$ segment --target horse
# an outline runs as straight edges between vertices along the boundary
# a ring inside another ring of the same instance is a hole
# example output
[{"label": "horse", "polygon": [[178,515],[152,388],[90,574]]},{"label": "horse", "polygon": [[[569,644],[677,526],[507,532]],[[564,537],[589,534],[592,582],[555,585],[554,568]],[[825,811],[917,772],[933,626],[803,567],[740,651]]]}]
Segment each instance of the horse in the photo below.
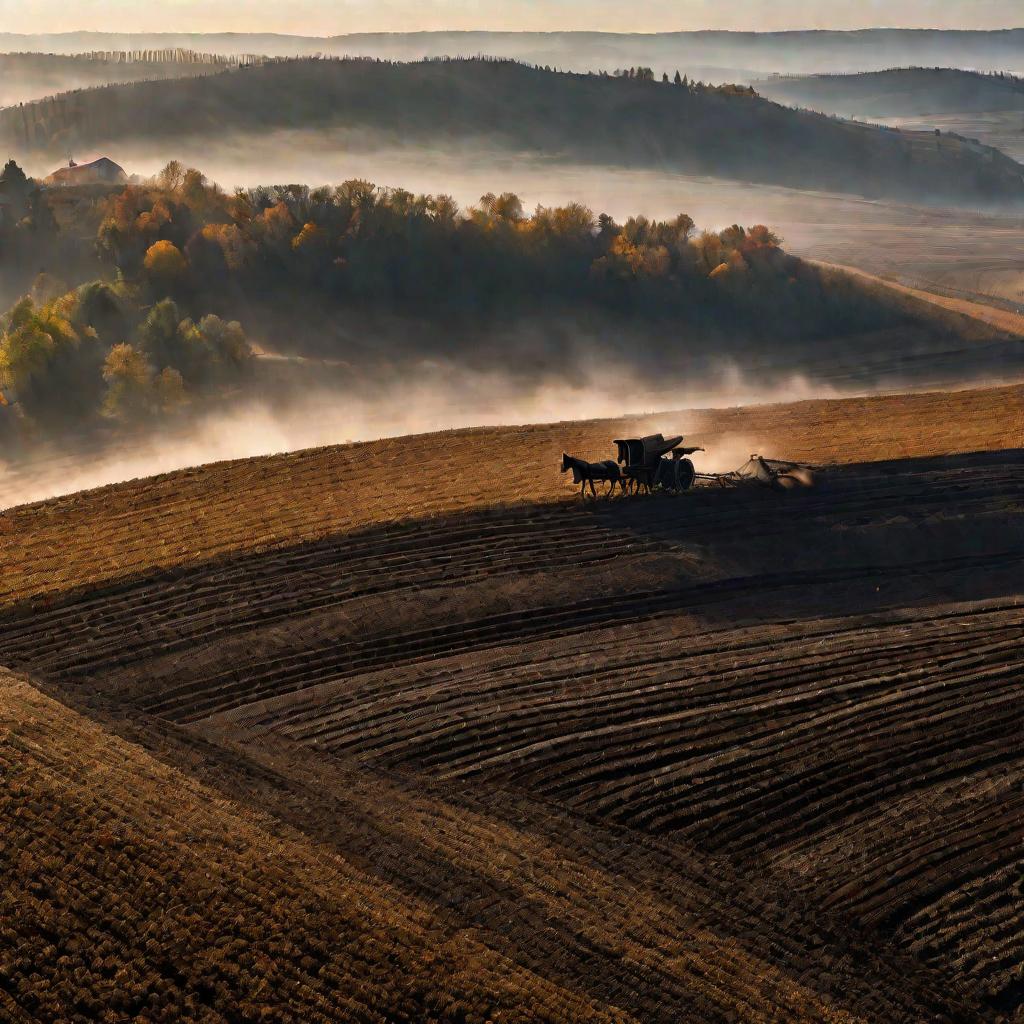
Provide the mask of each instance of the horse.
[{"label": "horse", "polygon": [[620,468],[615,460],[606,460],[594,463],[584,461],[563,453],[561,467],[562,474],[572,469],[574,485],[579,483],[581,487],[580,493],[581,497],[585,497],[585,490],[588,483],[595,500],[597,496],[594,484],[595,480],[606,482],[610,485],[608,495],[614,492],[616,483],[625,488]]}]

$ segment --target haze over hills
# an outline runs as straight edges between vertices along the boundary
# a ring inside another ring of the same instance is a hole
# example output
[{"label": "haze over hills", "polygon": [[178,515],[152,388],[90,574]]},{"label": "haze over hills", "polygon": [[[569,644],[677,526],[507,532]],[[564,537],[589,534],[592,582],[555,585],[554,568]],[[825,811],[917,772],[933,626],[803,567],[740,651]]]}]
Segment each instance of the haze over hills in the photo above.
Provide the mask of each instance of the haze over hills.
[{"label": "haze over hills", "polygon": [[446,60],[401,64],[364,60],[305,60],[273,62],[197,79],[131,84],[75,93],[0,113],[0,138],[13,150],[35,149],[53,154],[128,140],[150,139],[171,151],[176,141],[203,136],[218,139],[286,128],[316,128],[328,133],[348,132],[352,147],[403,144],[529,152],[575,161],[661,169],[809,189],[912,200],[978,204],[1019,204],[1024,198],[1024,168],[995,150],[959,139],[893,131],[789,109],[738,88],[710,89],[653,81],[551,72],[508,61]]},{"label": "haze over hills", "polygon": [[416,60],[432,56],[505,56],[532,63],[556,65],[566,70],[594,71],[641,65],[660,71],[689,73],[697,67],[749,68],[754,72],[814,73],[828,71],[878,70],[903,65],[968,67],[983,70],[1024,70],[1024,29],[980,31],[875,29],[858,31],[730,32],[719,31],[637,34],[593,32],[484,32],[354,33],[327,37],[257,33],[124,33],[80,32],[28,35],[0,33],[0,50],[75,53],[94,50],[162,49],[176,47],[236,55],[254,53],[278,56],[329,54]]},{"label": "haze over hills", "polygon": [[752,83],[760,93],[779,102],[840,116],[861,119],[916,131],[940,131],[954,133],[998,149],[1017,161],[1024,160],[1024,78],[1008,74],[987,74],[951,68],[904,68],[848,75],[790,76],[756,80]]},{"label": "haze over hills", "polygon": [[877,72],[843,75],[820,75],[761,79],[752,84],[760,94],[775,101],[845,117],[867,117],[884,118],[931,114],[1010,111],[1024,110],[1024,79],[1015,76],[984,74],[952,68],[901,68]]},{"label": "haze over hills", "polygon": [[151,51],[145,54],[126,52],[81,54],[75,56],[39,53],[0,53],[0,107],[36,100],[50,95],[75,89],[120,82],[181,77],[211,73],[231,63],[234,59],[187,51],[168,51],[161,53]]}]

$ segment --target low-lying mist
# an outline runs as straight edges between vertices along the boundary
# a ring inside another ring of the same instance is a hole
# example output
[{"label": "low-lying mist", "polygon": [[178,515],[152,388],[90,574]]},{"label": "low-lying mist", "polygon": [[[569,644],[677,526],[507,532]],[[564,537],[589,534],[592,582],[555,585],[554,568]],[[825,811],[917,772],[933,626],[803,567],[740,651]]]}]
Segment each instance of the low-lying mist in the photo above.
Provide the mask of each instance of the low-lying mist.
[{"label": "low-lying mist", "polygon": [[[925,289],[937,284],[962,294],[1002,300],[1014,298],[992,274],[1017,264],[1010,254],[1024,246],[1024,217],[1018,212],[1002,216],[903,204],[660,171],[577,164],[483,147],[404,146],[394,140],[360,133],[302,130],[176,141],[173,151],[142,142],[97,147],[95,152],[75,154],[80,159],[106,154],[132,174],[148,177],[157,173],[172,157],[199,168],[226,191],[274,183],[335,184],[354,178],[426,194],[449,194],[463,207],[475,204],[484,193],[516,192],[527,210],[577,201],[621,221],[637,213],[652,218],[669,218],[684,210],[704,229],[719,230],[733,224],[769,223],[792,254],[851,266]],[[59,161],[35,157],[26,162],[26,170],[37,177],[50,173]]]},{"label": "low-lying mist", "polygon": [[[638,214],[659,218],[685,210],[703,227],[712,229],[734,223],[767,222],[778,228],[790,223],[817,228],[819,235],[836,224],[867,222],[879,227],[896,222],[896,226],[942,221],[951,216],[967,221],[976,220],[967,209],[943,210],[932,205],[915,206],[854,196],[803,191],[781,186],[683,174],[673,171],[575,162],[554,156],[512,152],[481,139],[428,146],[407,143],[393,133],[335,127],[178,138],[163,146],[149,140],[98,142],[89,153],[74,154],[80,162],[99,155],[110,156],[130,173],[150,178],[172,158],[201,169],[208,178],[227,190],[271,184],[301,183],[312,186],[362,178],[383,186],[400,187],[416,193],[451,194],[462,206],[474,203],[486,192],[516,191],[530,209],[536,204],[554,206],[577,200],[619,219]],[[36,177],[51,173],[61,154],[24,154],[24,168]],[[1018,209],[1008,219],[1019,224],[1024,220]]]},{"label": "low-lying mist", "polygon": [[[327,444],[474,426],[561,421],[863,393],[1017,379],[1024,371],[1000,346],[908,334],[798,341],[798,331],[761,350],[733,336],[716,341],[613,322],[598,332],[578,319],[540,328],[489,332],[486,341],[443,334],[425,346],[420,334],[437,329],[413,323],[375,325],[320,309],[285,307],[239,311],[250,340],[261,350],[261,386],[212,411],[189,405],[182,416],[145,434],[104,434],[74,448],[40,444],[16,461],[0,452],[0,508],[221,459],[241,458]],[[686,210],[702,228],[718,229],[737,222],[766,222],[778,230],[788,251],[895,275],[924,287],[941,275],[950,288],[982,292],[1016,241],[1024,245],[1024,221],[888,204],[648,171],[576,166],[509,154],[359,145],[359,140],[310,131],[197,143],[171,153],[140,144],[108,152],[130,172],[150,176],[172,157],[196,164],[225,189],[276,182],[337,183],[354,177],[426,193],[449,193],[465,207],[487,192],[517,191],[527,208],[578,201],[621,220],[634,213],[664,219]],[[735,450],[697,455],[698,469],[732,470],[760,445],[743,438]],[[44,165],[27,168],[38,175],[52,169]]]},{"label": "low-lying mist", "polygon": [[[767,385],[727,363],[708,379],[667,387],[607,366],[577,383],[548,377],[528,385],[504,372],[467,372],[448,367],[423,368],[414,378],[364,388],[343,390],[331,385],[239,401],[228,408],[191,417],[156,431],[123,436],[102,446],[40,446],[19,462],[0,463],[0,507],[6,508],[115,483],[222,460],[253,457],[327,445],[479,426],[509,425],[630,416],[647,418],[660,412],[674,412],[660,425],[656,416],[644,428],[670,432],[678,427],[678,410],[838,396],[836,388],[814,385],[798,375]],[[694,456],[699,471],[715,472],[737,468],[757,446],[756,439],[737,439],[736,443]]]}]

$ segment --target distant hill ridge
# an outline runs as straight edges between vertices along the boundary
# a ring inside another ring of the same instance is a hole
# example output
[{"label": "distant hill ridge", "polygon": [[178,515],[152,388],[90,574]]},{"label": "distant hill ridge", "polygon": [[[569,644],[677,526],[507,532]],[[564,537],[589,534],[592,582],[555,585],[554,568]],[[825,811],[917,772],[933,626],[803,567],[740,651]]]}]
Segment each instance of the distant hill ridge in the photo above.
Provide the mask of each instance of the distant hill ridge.
[{"label": "distant hill ridge", "polygon": [[944,113],[992,112],[1024,110],[1024,78],[1005,73],[987,74],[951,68],[912,67],[862,73],[780,77],[754,82],[758,92],[774,100],[843,116],[882,117],[905,117]]},{"label": "distant hill ridge", "polygon": [[407,60],[439,55],[468,56],[485,53],[581,71],[641,64],[662,70],[687,72],[693,65],[743,67],[762,73],[878,70],[894,66],[943,65],[994,70],[1024,70],[1024,28],[988,31],[908,29],[875,29],[856,31],[798,31],[767,33],[712,31],[659,33],[454,31],[398,33],[356,33],[324,37],[261,33],[112,33],[86,32],[28,35],[0,33],[0,50],[36,50],[70,53],[100,49],[130,50],[178,47],[232,54],[259,53],[277,57],[317,54],[376,56]]},{"label": "distant hill ridge", "polygon": [[206,74],[248,59],[243,56],[228,56],[179,48],[168,49],[102,50],[70,55],[35,52],[0,53],[0,107],[33,101],[77,88],[152,79],[164,79]]},{"label": "distant hill ridge", "polygon": [[951,137],[874,128],[789,109],[743,90],[547,71],[508,60],[448,59],[404,64],[378,61],[300,59],[267,63],[193,79],[128,84],[77,92],[0,113],[0,137],[14,152],[31,148],[55,155],[140,138],[159,140],[172,156],[175,139],[289,128],[346,129],[378,136],[390,144],[474,144],[593,163],[647,167],[807,189],[909,200],[999,204],[1024,202],[1024,167],[994,149]]}]

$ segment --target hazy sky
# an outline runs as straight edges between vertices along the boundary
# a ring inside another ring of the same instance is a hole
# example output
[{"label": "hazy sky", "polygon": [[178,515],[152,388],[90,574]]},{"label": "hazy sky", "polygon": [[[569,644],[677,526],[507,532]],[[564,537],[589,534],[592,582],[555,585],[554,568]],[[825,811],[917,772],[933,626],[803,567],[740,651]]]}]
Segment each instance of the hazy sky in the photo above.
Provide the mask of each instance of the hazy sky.
[{"label": "hazy sky", "polygon": [[88,29],[110,31],[256,31],[319,35],[366,31],[406,31],[440,29],[491,29],[516,30],[593,29],[612,31],[659,31],[708,28],[758,30],[799,28],[928,27],[957,28],[998,28],[1024,25],[1023,0],[229,0],[70,0],[0,0],[0,31],[34,33]]}]

